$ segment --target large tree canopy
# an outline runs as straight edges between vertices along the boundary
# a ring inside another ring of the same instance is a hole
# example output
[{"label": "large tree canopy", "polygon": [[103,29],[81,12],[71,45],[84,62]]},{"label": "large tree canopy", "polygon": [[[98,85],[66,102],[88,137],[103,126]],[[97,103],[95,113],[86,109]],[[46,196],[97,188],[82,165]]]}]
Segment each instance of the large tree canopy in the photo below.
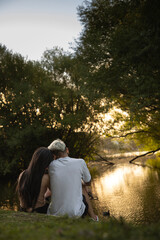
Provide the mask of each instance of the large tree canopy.
[{"label": "large tree canopy", "polygon": [[127,112],[128,116],[125,120],[125,124],[118,135],[125,135],[125,133],[135,132],[142,133],[137,135],[139,139],[144,140],[149,146],[151,142],[157,148],[160,144],[160,65],[160,2],[156,0],[151,1],[149,0],[93,0],[91,2],[85,1],[84,5],[79,8],[79,17],[84,27],[77,45],[77,54],[88,67],[88,74],[86,77],[87,87],[91,92],[99,97],[105,98],[106,106],[115,106]]},{"label": "large tree canopy", "polygon": [[46,146],[52,141],[57,138],[63,139],[67,144],[70,150],[72,156],[81,157],[91,156],[93,154],[94,144],[97,138],[95,134],[91,131],[92,127],[91,121],[93,122],[94,117],[93,104],[90,104],[87,98],[83,96],[80,87],[82,81],[77,70],[77,62],[71,56],[56,48],[45,52],[41,63],[36,62],[26,61],[21,55],[13,54],[3,46],[0,46],[0,148],[1,152],[0,157],[0,174],[5,176],[6,174],[14,175],[19,173],[19,171],[27,167],[33,153],[37,147]]}]

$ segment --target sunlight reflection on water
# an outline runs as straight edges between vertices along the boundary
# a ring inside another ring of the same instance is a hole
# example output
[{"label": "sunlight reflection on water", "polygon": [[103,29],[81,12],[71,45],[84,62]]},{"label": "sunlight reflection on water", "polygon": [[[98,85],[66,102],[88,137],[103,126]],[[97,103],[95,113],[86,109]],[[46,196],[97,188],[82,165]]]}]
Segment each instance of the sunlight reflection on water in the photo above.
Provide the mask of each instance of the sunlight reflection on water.
[{"label": "sunlight reflection on water", "polygon": [[154,222],[160,219],[160,176],[157,171],[144,167],[128,164],[121,164],[123,165],[114,166],[110,169],[106,170],[106,172],[99,177],[93,180],[92,187],[93,194],[98,196],[99,201],[95,201],[96,208],[98,209],[99,215],[103,215],[101,213],[109,209],[111,213],[114,217],[119,218],[121,215],[125,220],[130,221],[137,223],[143,223]]}]

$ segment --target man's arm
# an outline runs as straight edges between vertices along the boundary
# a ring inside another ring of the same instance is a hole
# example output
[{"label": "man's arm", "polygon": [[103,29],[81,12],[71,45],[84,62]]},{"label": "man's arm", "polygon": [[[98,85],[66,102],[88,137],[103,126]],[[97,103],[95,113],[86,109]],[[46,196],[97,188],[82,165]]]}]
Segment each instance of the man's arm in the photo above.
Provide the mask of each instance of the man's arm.
[{"label": "man's arm", "polygon": [[82,161],[82,179],[84,183],[86,186],[90,186],[91,182],[91,176],[88,168],[85,161],[83,159]]}]

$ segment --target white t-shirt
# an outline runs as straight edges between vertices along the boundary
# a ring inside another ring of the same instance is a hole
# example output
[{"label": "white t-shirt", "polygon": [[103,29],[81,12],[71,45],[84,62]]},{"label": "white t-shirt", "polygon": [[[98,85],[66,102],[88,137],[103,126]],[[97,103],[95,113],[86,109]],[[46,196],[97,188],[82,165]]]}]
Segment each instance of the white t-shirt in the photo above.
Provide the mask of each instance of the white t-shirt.
[{"label": "white t-shirt", "polygon": [[50,206],[49,206],[48,210],[48,214],[51,215],[58,216],[62,216],[66,214],[70,217],[80,217],[84,213],[85,207],[84,202],[83,204],[82,189],[82,184],[81,179],[85,182],[89,182],[91,180],[91,176],[86,164],[84,160],[83,159],[79,159],[67,157],[63,158],[60,158],[51,162],[49,166],[49,171],[51,190],[52,193]]}]

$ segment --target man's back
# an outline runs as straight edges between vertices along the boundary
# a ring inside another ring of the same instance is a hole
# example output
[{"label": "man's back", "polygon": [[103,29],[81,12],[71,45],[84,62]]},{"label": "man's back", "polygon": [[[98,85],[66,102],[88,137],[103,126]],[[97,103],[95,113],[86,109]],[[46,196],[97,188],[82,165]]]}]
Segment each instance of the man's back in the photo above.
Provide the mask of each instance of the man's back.
[{"label": "man's back", "polygon": [[50,206],[48,210],[48,214],[55,215],[55,216],[59,215],[63,215],[67,214],[71,217],[77,216],[81,216],[85,210],[85,206],[82,200],[82,185],[81,178],[82,180],[83,178],[84,182],[88,182],[92,179],[91,178],[89,171],[84,160],[82,159],[76,159],[68,157],[63,157],[65,158],[60,158],[52,162],[49,167],[49,171],[51,188],[52,195],[51,202]]}]

